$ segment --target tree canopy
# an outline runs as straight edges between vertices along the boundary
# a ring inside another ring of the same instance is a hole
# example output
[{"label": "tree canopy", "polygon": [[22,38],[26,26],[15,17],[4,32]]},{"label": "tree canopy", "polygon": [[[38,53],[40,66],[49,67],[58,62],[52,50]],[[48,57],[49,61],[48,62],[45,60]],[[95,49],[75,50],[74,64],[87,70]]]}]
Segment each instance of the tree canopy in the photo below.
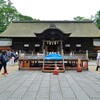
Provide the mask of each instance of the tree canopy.
[{"label": "tree canopy", "polygon": [[79,21],[91,21],[92,19],[91,18],[87,18],[79,16],[75,17],[74,16],[74,20]]},{"label": "tree canopy", "polygon": [[73,18],[74,20],[79,21],[94,21],[94,22],[99,29],[100,29],[100,9],[99,12],[98,10],[94,16],[93,15],[89,18],[87,18],[79,16]]},{"label": "tree canopy", "polygon": [[100,10],[98,11],[97,12],[94,17],[95,18],[94,21],[99,29],[100,29]]},{"label": "tree canopy", "polygon": [[[9,24],[10,23],[13,21],[35,21],[33,20],[38,21],[40,20],[34,19],[33,18],[29,16],[23,15],[19,12],[17,10],[13,5],[13,3],[9,0],[0,0],[0,33],[4,31],[7,27]],[[74,20],[79,21],[92,21],[90,20],[94,21],[98,28],[100,29],[100,10],[98,11],[97,12],[94,17],[93,15],[91,18],[87,18],[79,16],[74,17]]]},{"label": "tree canopy", "polygon": [[29,16],[23,15],[17,11],[17,10],[13,5],[13,3],[9,0],[4,1],[6,0],[0,0],[0,32],[2,32],[6,29],[10,22],[11,23],[13,21],[32,21],[37,19],[33,19],[33,18]]}]

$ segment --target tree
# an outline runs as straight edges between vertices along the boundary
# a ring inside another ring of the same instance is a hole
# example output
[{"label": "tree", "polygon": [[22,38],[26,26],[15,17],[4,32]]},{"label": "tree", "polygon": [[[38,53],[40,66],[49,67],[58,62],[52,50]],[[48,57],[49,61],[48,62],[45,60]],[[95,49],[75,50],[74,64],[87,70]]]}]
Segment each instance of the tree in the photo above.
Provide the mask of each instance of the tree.
[{"label": "tree", "polygon": [[84,18],[85,17],[76,16],[78,17],[74,17],[74,20],[78,21],[82,21]]},{"label": "tree", "polygon": [[37,22],[37,20],[32,18],[32,17],[20,14],[19,12],[17,15],[17,21],[31,21],[36,20]]},{"label": "tree", "polygon": [[18,12],[16,8],[15,8],[10,0],[4,1],[6,0],[0,0],[0,32],[2,32],[6,29],[10,22],[11,23],[13,21],[30,21],[37,20],[32,18],[33,17],[23,15]]},{"label": "tree", "polygon": [[6,2],[4,0],[0,0],[0,8],[4,6]]},{"label": "tree", "polygon": [[74,16],[74,20],[79,21],[91,21],[93,19],[86,18],[79,16],[75,17]]},{"label": "tree", "polygon": [[[13,7],[11,1],[9,0],[8,1],[1,4],[0,9],[0,20],[1,26],[0,24],[1,28],[0,26],[2,32],[3,31],[4,31],[10,22],[12,22],[15,18],[16,20],[17,10],[16,11],[15,7]],[[3,1],[4,0],[2,0],[2,1]]]},{"label": "tree", "polygon": [[96,12],[98,13],[95,14],[95,17],[94,21],[99,29],[100,29],[100,10]]}]

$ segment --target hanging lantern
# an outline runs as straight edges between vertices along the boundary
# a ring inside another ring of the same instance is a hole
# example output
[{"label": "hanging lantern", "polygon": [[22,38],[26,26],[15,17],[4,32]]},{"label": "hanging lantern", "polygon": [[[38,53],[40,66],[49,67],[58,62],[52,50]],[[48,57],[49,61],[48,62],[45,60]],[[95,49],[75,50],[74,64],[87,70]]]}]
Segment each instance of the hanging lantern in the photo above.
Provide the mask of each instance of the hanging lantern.
[{"label": "hanging lantern", "polygon": [[52,40],[52,46],[54,44]]},{"label": "hanging lantern", "polygon": [[56,45],[56,41],[54,41],[55,46]]},{"label": "hanging lantern", "polygon": [[48,44],[48,41],[45,42]]},{"label": "hanging lantern", "polygon": [[49,45],[51,45],[51,41],[49,41]]},{"label": "hanging lantern", "polygon": [[58,41],[56,41],[56,44],[58,44]]},{"label": "hanging lantern", "polygon": [[47,44],[49,44],[49,41],[47,41]]}]

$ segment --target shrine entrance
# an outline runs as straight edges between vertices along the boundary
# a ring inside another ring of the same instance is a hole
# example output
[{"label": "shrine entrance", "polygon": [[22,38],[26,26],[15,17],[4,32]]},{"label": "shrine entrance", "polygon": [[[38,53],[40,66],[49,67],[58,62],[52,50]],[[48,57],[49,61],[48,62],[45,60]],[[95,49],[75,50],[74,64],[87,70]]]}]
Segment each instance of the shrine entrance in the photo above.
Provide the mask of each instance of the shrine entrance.
[{"label": "shrine entrance", "polygon": [[64,33],[60,30],[55,27],[51,27],[53,28],[49,28],[45,30],[41,33],[35,33],[38,39],[41,40],[42,44],[42,51],[45,49],[46,52],[61,52],[61,51],[63,48],[63,41],[67,38],[68,38],[71,33]]},{"label": "shrine entrance", "polygon": [[58,50],[57,46],[58,47],[59,46],[53,45],[48,45],[48,50],[46,51],[51,52],[57,52]]},{"label": "shrine entrance", "polygon": [[45,50],[49,52],[59,52],[61,48],[61,44],[60,41],[57,40],[53,41],[48,40],[50,41],[47,40],[47,42],[45,39]]}]

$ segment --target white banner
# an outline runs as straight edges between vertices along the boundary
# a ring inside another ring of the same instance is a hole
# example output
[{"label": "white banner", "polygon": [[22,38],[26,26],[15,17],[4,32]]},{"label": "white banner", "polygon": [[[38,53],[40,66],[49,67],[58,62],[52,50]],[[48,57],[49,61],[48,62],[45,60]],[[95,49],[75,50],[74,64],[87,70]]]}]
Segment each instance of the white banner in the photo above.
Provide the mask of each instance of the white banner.
[{"label": "white banner", "polygon": [[6,39],[0,39],[0,46],[12,46],[12,40]]},{"label": "white banner", "polygon": [[96,46],[100,46],[100,39],[94,39],[93,41],[93,45]]}]

